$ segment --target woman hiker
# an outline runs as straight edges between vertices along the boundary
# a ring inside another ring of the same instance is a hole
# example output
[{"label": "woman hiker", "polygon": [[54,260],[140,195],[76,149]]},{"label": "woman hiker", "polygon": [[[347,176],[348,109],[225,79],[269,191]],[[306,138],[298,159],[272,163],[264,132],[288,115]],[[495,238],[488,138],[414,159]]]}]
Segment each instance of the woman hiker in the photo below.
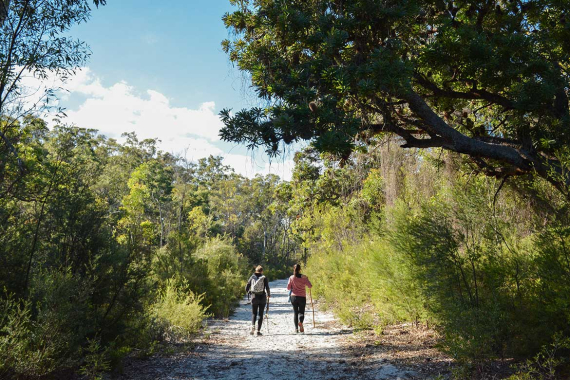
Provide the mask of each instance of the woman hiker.
[{"label": "woman hiker", "polygon": [[286,289],[291,291],[291,302],[293,306],[295,330],[298,334],[298,332],[304,333],[304,328],[303,326],[306,303],[306,287],[312,288],[312,285],[307,276],[300,273],[301,269],[301,265],[297,263],[294,267],[294,274],[289,279]]},{"label": "woman hiker", "polygon": [[252,336],[255,332],[255,327],[256,317],[258,317],[257,331],[257,335],[262,335],[261,330],[263,319],[264,309],[270,297],[270,291],[268,279],[263,274],[263,268],[259,264],[255,269],[255,273],[250,278],[246,286],[246,292],[251,293],[253,297],[251,302],[252,308],[252,324],[250,333]]}]

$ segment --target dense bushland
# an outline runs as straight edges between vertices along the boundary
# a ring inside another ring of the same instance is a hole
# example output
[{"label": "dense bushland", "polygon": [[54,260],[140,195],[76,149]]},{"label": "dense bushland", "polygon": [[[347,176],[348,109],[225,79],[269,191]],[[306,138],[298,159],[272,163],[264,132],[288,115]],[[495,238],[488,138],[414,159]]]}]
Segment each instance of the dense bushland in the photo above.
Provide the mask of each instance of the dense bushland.
[{"label": "dense bushland", "polygon": [[97,135],[96,131],[59,126],[49,130],[41,119],[27,118],[21,122],[10,120],[17,155],[5,155],[0,166],[0,356],[0,377],[35,377],[77,370],[90,375],[113,368],[129,352],[149,355],[162,341],[184,341],[200,329],[206,316],[228,316],[236,300],[242,296],[251,265],[261,263],[277,270],[291,263],[297,243],[292,235],[286,208],[290,195],[276,175],[249,179],[236,174],[214,157],[193,162],[158,151],[155,140],[139,141],[134,134],[126,134],[124,144]]},{"label": "dense bushland", "polygon": [[[299,235],[314,278],[330,280],[316,289],[347,321],[365,326],[401,319],[427,319],[436,323],[442,334],[444,347],[457,358],[477,361],[506,356],[527,357],[551,343],[556,332],[563,339],[568,336],[568,221],[569,178],[567,129],[570,124],[569,75],[567,1],[555,3],[499,2],[364,1],[350,2],[324,0],[313,1],[231,1],[237,8],[223,19],[231,35],[222,45],[230,60],[245,73],[264,106],[220,113],[225,126],[221,132],[222,139],[265,148],[271,155],[292,142],[309,141],[313,149],[298,156],[293,188],[301,206],[293,227]],[[410,291],[401,299],[390,295],[399,286]],[[377,144],[388,135],[397,136],[397,144]],[[379,180],[367,179],[373,168],[378,169]]]},{"label": "dense bushland", "polygon": [[286,183],[273,176],[248,179],[235,174],[216,157],[194,163],[157,151],[154,139],[141,141],[128,134],[123,145],[79,128],[57,127],[50,131],[40,119],[28,118],[19,125],[20,144],[16,145],[26,170],[21,172],[16,161],[8,159],[2,168],[0,265],[0,369],[2,376],[39,376],[76,370],[89,375],[114,368],[127,353],[150,354],[163,341],[187,341],[209,315],[228,316],[234,301],[240,297],[252,263],[264,263],[271,279],[287,275],[287,266],[297,259],[309,261],[308,272],[316,286],[313,292],[352,326],[381,330],[384,325],[404,321],[429,322],[441,332],[443,348],[461,361],[478,363],[502,357],[528,358],[568,337],[570,276],[569,235],[566,199],[540,179],[510,178],[504,181],[469,173],[459,157],[438,152],[405,152],[393,149],[394,141],[380,141],[375,149],[355,155],[343,165],[309,148],[296,155],[293,179]]},{"label": "dense bushland", "polygon": [[[95,131],[57,126],[49,131],[45,122],[32,116],[58,94],[48,88],[43,101],[28,105],[29,91],[21,83],[29,71],[42,80],[54,75],[63,81],[88,60],[89,48],[67,35],[72,26],[90,19],[90,4],[103,5],[106,1],[0,1],[1,52],[0,105],[0,377],[38,377],[76,371],[91,378],[114,367],[130,351],[149,355],[161,341],[187,341],[208,315],[227,316],[241,292],[251,264],[263,263],[270,277],[282,277],[297,258],[308,262],[316,293],[348,323],[361,328],[376,328],[399,321],[430,322],[441,332],[443,348],[460,361],[478,363],[497,358],[527,359],[513,378],[553,378],[562,363],[559,354],[570,347],[570,224],[568,218],[568,42],[567,2],[458,3],[432,2],[231,1],[239,9],[222,17],[232,34],[222,47],[249,79],[265,106],[237,112],[222,111],[222,138],[277,153],[282,144],[308,140],[312,147],[297,154],[292,182],[284,182],[275,176],[242,178],[213,156],[196,163],[158,151],[155,140],[138,141],[134,134],[126,134],[124,143],[98,136]],[[400,137],[397,143],[382,140],[387,132]],[[423,150],[404,151],[395,145]]]},{"label": "dense bushland", "polygon": [[[540,181],[511,178],[505,183],[497,179],[466,174],[457,158],[451,155],[394,152],[389,143],[381,148],[379,170],[371,170],[353,190],[341,195],[341,204],[322,203],[314,207],[310,219],[315,232],[310,243],[309,272],[316,282],[315,291],[344,321],[357,327],[381,329],[383,325],[401,321],[430,322],[441,332],[443,348],[457,359],[480,363],[488,359],[513,357],[521,359],[531,357],[558,337],[569,336],[568,323],[568,248],[569,240],[566,201],[548,185]],[[334,169],[325,163],[322,176],[334,171],[362,172],[362,165]],[[369,188],[380,190],[371,199]],[[335,176],[349,178],[350,174]]]}]

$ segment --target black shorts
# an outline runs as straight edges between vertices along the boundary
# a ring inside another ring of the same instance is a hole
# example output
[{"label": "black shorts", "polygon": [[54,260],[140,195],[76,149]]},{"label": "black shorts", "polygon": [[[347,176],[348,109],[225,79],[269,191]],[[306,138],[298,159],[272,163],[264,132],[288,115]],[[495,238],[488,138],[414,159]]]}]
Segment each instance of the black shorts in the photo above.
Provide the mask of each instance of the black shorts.
[{"label": "black shorts", "polygon": [[252,305],[257,305],[266,304],[267,302],[267,297],[265,293],[261,294],[253,295],[252,301]]}]

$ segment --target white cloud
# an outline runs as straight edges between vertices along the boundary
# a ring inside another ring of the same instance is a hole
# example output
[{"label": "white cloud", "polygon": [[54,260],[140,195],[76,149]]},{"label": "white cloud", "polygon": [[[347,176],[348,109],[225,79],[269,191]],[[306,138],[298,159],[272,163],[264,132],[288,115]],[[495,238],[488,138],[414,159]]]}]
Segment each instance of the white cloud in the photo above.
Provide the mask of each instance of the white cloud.
[{"label": "white cloud", "polygon": [[153,90],[148,90],[142,94],[137,93],[135,89],[127,83],[123,81],[106,88],[101,83],[87,68],[63,87],[68,91],[69,98],[77,94],[88,97],[84,103],[80,105],[78,109],[66,111],[68,117],[67,121],[82,127],[98,129],[107,136],[117,138],[124,132],[135,131],[140,138],[150,138],[157,137],[161,139],[165,150],[176,152],[183,150],[192,139],[201,138],[211,142],[218,140],[219,131],[223,125],[215,110],[215,102],[205,102],[197,109],[191,109],[184,107],[175,107],[171,105],[169,99],[163,94]]},{"label": "white cloud", "polygon": [[77,108],[65,110],[67,117],[64,122],[87,128],[98,129],[101,134],[121,140],[120,135],[125,132],[135,132],[140,139],[157,138],[162,141],[159,146],[162,150],[181,155],[193,161],[212,155],[224,156],[224,163],[234,168],[238,173],[250,177],[260,174],[274,173],[285,179],[290,179],[293,163],[290,159],[283,159],[270,162],[265,155],[255,156],[226,153],[214,144],[219,140],[219,132],[223,125],[218,115],[213,101],[204,102],[196,109],[172,106],[167,96],[154,90],[138,91],[123,80],[106,88],[89,68],[84,68],[65,83],[54,83],[53,87],[62,87],[65,91],[61,92],[59,97],[62,105],[72,100],[85,99]]}]

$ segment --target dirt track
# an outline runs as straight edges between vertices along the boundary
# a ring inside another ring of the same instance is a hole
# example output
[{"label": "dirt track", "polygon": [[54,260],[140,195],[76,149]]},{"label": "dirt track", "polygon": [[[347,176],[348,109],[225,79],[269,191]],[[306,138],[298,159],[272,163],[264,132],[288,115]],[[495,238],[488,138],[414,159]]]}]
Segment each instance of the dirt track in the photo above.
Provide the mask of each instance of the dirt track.
[{"label": "dirt track", "polygon": [[269,379],[275,380],[288,379],[418,379],[417,374],[400,369],[380,358],[363,361],[353,357],[346,348],[345,340],[353,331],[336,323],[332,314],[316,311],[316,329],[312,325],[312,312],[308,304],[305,320],[305,334],[296,334],[294,330],[292,309],[288,301],[286,286],[287,280],[278,280],[270,283],[272,295],[270,303],[268,327],[265,322],[262,330],[264,336],[250,336],[249,331],[251,320],[251,307],[244,298],[231,318],[225,321],[210,321],[208,328],[210,335],[203,344],[199,344],[192,352],[165,358],[157,358],[129,363],[123,378],[132,379]]}]

